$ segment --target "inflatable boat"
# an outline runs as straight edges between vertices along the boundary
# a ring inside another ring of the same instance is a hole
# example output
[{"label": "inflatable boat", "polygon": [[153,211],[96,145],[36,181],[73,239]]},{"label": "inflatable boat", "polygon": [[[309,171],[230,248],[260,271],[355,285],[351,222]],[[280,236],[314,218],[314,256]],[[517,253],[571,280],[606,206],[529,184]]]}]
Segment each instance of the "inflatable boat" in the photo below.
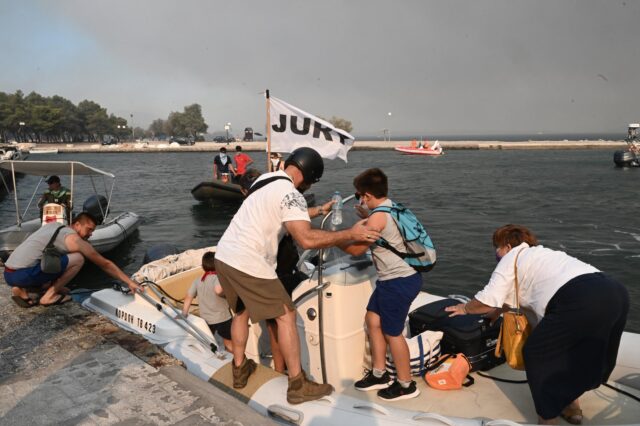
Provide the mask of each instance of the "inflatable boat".
[{"label": "inflatable boat", "polygon": [[423,146],[418,146],[414,143],[411,144],[411,146],[397,146],[394,148],[395,150],[405,154],[422,155],[436,156],[444,154],[442,147],[439,144],[437,140],[432,147],[427,145]]},{"label": "inflatable boat", "polygon": [[[387,403],[377,399],[376,392],[362,392],[354,389],[354,382],[362,377],[364,368],[371,368],[364,319],[368,299],[375,285],[376,275],[370,256],[351,257],[336,249],[304,252],[299,266],[309,277],[294,290],[292,298],[297,308],[297,328],[300,340],[302,367],[315,381],[333,384],[335,390],[330,396],[293,406],[286,401],[287,378],[272,369],[266,329],[263,323],[251,324],[246,354],[259,364],[244,389],[232,389],[232,355],[220,349],[224,346],[211,335],[208,327],[195,310],[186,318],[180,316],[181,302],[192,282],[203,274],[200,265],[202,253],[216,250],[210,247],[169,256],[146,265],[132,277],[147,286],[145,293],[132,295],[113,289],[106,289],[93,293],[82,305],[105,316],[122,328],[139,334],[182,361],[191,373],[214,384],[259,412],[283,424],[304,425],[460,425],[477,426],[535,424],[537,419],[524,372],[512,370],[504,363],[482,373],[472,373],[476,383],[463,389],[446,391],[430,388],[422,378],[414,377],[421,392],[416,398]],[[608,385],[587,393],[581,398],[585,424],[612,425],[637,424],[640,417],[640,334],[624,333],[615,370]],[[443,297],[422,292],[412,304],[411,311]],[[410,332],[407,319],[406,336]]]},{"label": "inflatable boat", "polygon": [[[72,161],[2,161],[0,165],[0,170],[8,171],[11,181],[2,180],[7,191],[14,187],[16,174],[34,175],[40,178],[23,213],[21,212],[17,190],[13,191],[16,215],[16,224],[0,230],[0,257],[5,258],[32,233],[42,226],[42,224],[52,220],[65,224],[69,223],[66,210],[57,204],[46,204],[42,218],[36,205],[30,210],[33,201],[43,189],[41,185],[45,177],[50,175],[69,176],[71,213],[73,211],[74,187],[77,176],[85,176],[91,179],[94,193],[87,198],[82,207],[82,211],[88,212],[98,219],[99,223],[89,241],[98,252],[103,253],[112,250],[124,241],[136,231],[140,222],[139,216],[132,212],[122,212],[115,215],[111,215],[111,196],[113,192],[115,176],[110,173],[88,166],[84,163]],[[105,195],[99,194],[94,180],[98,178],[105,179]],[[31,212],[37,216],[33,219],[25,220],[25,216]],[[49,215],[49,209],[53,209],[53,216]],[[111,180],[111,186],[106,185]]]},{"label": "inflatable boat", "polygon": [[[224,182],[220,180],[202,182],[195,186],[191,191],[192,196],[198,201],[202,202],[223,201],[241,203],[244,197],[240,191],[240,185],[232,183]],[[308,207],[315,206],[316,201],[314,194],[310,193],[304,195]]]},{"label": "inflatable boat", "polygon": [[640,142],[638,133],[638,128],[640,128],[640,124],[636,123],[631,123],[628,127],[628,135],[625,140],[628,146],[626,150],[616,151],[614,153],[614,162],[617,167],[640,167]]},{"label": "inflatable boat", "polygon": [[221,180],[215,180],[213,181],[204,181],[195,186],[191,191],[192,196],[198,201],[202,202],[216,200],[233,201],[242,202],[243,196],[240,190],[240,185],[228,182],[224,182]]}]

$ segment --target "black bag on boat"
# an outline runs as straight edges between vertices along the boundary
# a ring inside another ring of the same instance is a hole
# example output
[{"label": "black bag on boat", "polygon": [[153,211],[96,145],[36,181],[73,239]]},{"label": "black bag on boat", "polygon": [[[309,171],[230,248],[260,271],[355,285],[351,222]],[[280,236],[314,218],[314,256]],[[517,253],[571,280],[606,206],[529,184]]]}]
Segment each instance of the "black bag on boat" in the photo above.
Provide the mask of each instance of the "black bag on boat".
[{"label": "black bag on boat", "polygon": [[455,299],[444,299],[423,306],[409,313],[409,321],[410,331],[412,336],[419,334],[426,330],[442,331],[444,335],[441,344],[442,353],[456,354],[463,353],[471,363],[472,371],[485,371],[505,362],[503,357],[498,358],[494,355],[502,319],[500,318],[491,326],[489,319],[480,316],[471,314],[452,317],[443,309],[461,303]]}]

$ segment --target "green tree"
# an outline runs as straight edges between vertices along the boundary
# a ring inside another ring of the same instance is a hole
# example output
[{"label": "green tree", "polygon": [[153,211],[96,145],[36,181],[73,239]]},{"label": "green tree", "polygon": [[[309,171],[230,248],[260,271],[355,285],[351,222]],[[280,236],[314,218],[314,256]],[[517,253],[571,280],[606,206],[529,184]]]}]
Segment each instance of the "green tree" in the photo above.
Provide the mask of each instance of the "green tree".
[{"label": "green tree", "polygon": [[327,120],[330,123],[337,128],[341,129],[349,133],[352,131],[353,127],[351,121],[345,119],[340,117],[332,116],[331,118]]}]

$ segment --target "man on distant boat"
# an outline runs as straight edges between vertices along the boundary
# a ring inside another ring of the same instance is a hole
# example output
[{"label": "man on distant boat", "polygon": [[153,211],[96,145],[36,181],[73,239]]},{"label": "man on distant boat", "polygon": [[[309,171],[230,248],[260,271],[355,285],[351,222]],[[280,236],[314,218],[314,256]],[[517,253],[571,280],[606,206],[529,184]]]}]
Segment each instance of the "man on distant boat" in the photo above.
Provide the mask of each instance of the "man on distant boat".
[{"label": "man on distant boat", "polygon": [[[308,379],[301,367],[299,338],[296,326],[296,313],[295,306],[276,273],[278,243],[287,231],[303,249],[329,247],[353,241],[372,243],[379,238],[379,233],[368,228],[360,222],[349,229],[331,232],[311,228],[310,213],[302,193],[321,178],[324,168],[322,157],[312,148],[299,148],[294,151],[285,162],[285,170],[264,174],[254,182],[253,188],[264,180],[271,179],[265,188],[256,189],[246,198],[217,245],[215,266],[223,289],[234,315],[232,324],[233,358],[232,370],[234,388],[245,388],[250,376],[257,367],[255,362],[244,357],[249,331],[249,318],[254,323],[266,319],[276,319],[278,340],[287,367],[288,379],[287,401],[292,404],[318,399],[331,393],[334,388],[328,384],[318,384]],[[326,214],[321,205],[312,214]]]},{"label": "man on distant boat", "polygon": [[49,187],[44,193],[38,203],[38,207],[40,208],[40,217],[42,217],[43,208],[45,204],[52,203],[63,205],[67,211],[67,217],[69,217],[71,212],[71,207],[70,198],[71,194],[69,189],[61,185],[61,181],[59,177],[60,176],[52,175],[46,181]]},{"label": "man on distant boat", "polygon": [[247,169],[253,162],[252,158],[248,155],[242,152],[242,146],[238,145],[235,147],[236,153],[234,159],[236,163],[234,181],[235,183],[239,183],[240,179],[245,173]]},{"label": "man on distant boat", "polygon": [[[83,265],[86,257],[110,276],[127,284],[132,292],[142,291],[141,287],[131,279],[111,261],[99,254],[87,240],[92,234],[96,227],[96,219],[88,213],[83,212],[76,217],[70,227],[57,223],[49,223],[32,234],[18,246],[5,263],[4,277],[6,282],[11,288],[13,301],[20,306],[27,308],[39,304],[45,306],[57,305],[65,303],[71,300],[66,284],[75,277]],[[52,274],[43,272],[41,266],[43,250],[53,238],[54,247],[62,254],[60,258],[61,272]],[[35,288],[44,292],[39,301],[33,300],[29,297],[28,290]]]},{"label": "man on distant boat", "polygon": [[225,147],[220,147],[219,154],[215,156],[214,160],[213,169],[213,173],[214,179],[221,179],[224,173],[228,178],[230,174],[235,174],[235,170],[232,163],[232,159],[227,155],[227,151]]}]

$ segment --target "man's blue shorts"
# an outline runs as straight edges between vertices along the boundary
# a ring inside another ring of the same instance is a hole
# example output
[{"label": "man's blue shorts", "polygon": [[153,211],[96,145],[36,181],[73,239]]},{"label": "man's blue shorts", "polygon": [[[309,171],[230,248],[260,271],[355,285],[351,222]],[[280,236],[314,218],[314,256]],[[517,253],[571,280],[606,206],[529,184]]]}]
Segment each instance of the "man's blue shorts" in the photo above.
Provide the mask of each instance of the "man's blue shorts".
[{"label": "man's blue shorts", "polygon": [[371,297],[367,306],[367,311],[371,311],[379,315],[381,320],[381,327],[384,334],[391,336],[397,336],[401,334],[404,328],[409,309],[411,304],[421,290],[422,284],[422,277],[419,272],[410,276],[376,282],[376,287]]},{"label": "man's blue shorts", "polygon": [[60,273],[52,274],[42,272],[41,267],[39,262],[33,267],[19,269],[9,272],[5,269],[4,274],[5,281],[9,286],[26,288],[27,287],[40,287],[49,282],[53,281],[61,276],[67,268],[69,260],[68,255],[61,255],[61,263],[62,269]]}]

